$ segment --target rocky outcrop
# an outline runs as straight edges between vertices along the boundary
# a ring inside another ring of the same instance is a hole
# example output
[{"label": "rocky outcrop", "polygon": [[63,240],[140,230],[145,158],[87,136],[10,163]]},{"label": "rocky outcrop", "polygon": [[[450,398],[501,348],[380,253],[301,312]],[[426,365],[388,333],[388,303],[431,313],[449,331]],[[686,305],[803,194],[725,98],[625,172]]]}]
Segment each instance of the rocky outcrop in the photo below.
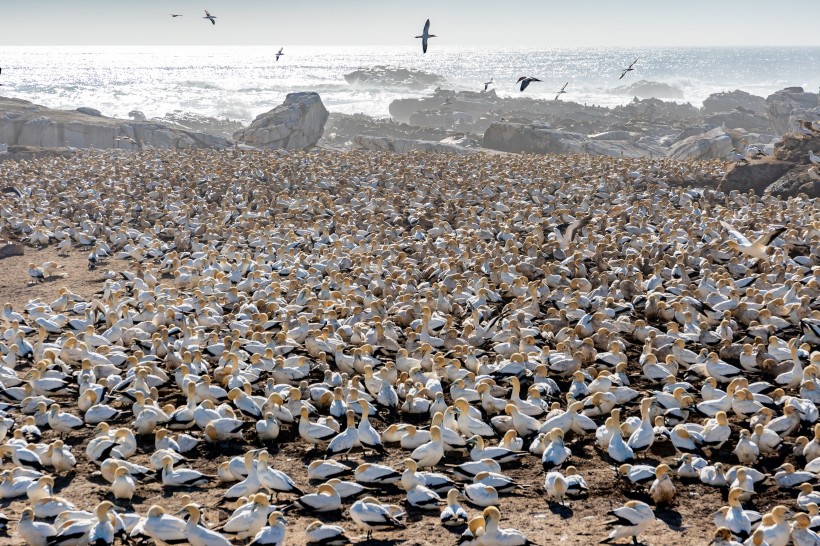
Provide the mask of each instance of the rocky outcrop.
[{"label": "rocky outcrop", "polygon": [[368,150],[387,152],[404,153],[413,151],[432,152],[439,152],[452,153],[461,155],[473,153],[477,153],[478,150],[465,147],[457,144],[451,143],[384,137],[374,137],[360,136],[354,138],[354,142],[362,148]]},{"label": "rocky outcrop", "polygon": [[727,193],[734,190],[744,193],[750,190],[762,196],[768,187],[780,178],[793,167],[791,163],[769,159],[754,161],[736,163],[725,174],[719,185],[719,189]]},{"label": "rocky outcrop", "polygon": [[256,147],[278,149],[302,149],[313,146],[317,143],[322,136],[329,113],[323,104],[318,94],[313,92],[289,93],[283,104],[266,113],[259,115],[248,128],[236,132],[233,137],[239,142]]},{"label": "rocky outcrop", "polygon": [[674,144],[669,150],[668,155],[674,159],[710,159],[723,158],[733,151],[735,146],[731,135],[726,132],[723,128],[716,128],[704,133],[688,137]]},{"label": "rocky outcrop", "polygon": [[789,162],[797,164],[809,164],[809,151],[820,153],[820,135],[814,136],[803,135],[795,133],[790,133],[785,135],[775,146],[773,155],[775,159]]},{"label": "rocky outcrop", "polygon": [[703,103],[703,110],[704,114],[711,114],[723,112],[730,112],[737,109],[742,109],[754,113],[761,114],[765,114],[765,99],[741,90],[733,90],[735,91],[715,93],[706,98]]},{"label": "rocky outcrop", "polygon": [[728,112],[723,112],[708,114],[704,116],[704,120],[708,125],[721,126],[732,129],[742,129],[747,131],[758,132],[768,131],[770,128],[769,119],[763,115],[747,110],[736,110]]},{"label": "rocky outcrop", "polygon": [[818,94],[804,91],[802,87],[790,87],[776,92],[765,99],[765,105],[766,113],[772,128],[776,134],[784,134],[797,128],[796,119],[803,119],[811,121],[820,120],[820,98]]},{"label": "rocky outcrop", "polygon": [[58,110],[36,105],[24,100],[9,98],[0,98],[0,142],[13,146],[23,146],[39,148],[68,148],[123,149],[162,148],[182,149],[197,148],[223,148],[233,145],[229,140],[211,135],[172,128],[158,123],[104,117],[96,110],[84,108],[73,111]]},{"label": "rocky outcrop", "polygon": [[781,198],[794,197],[802,193],[806,195],[810,198],[820,198],[820,181],[811,179],[808,173],[808,167],[805,165],[801,165],[791,169],[791,170],[774,182],[766,189],[766,193],[770,193]]},{"label": "rocky outcrop", "polygon": [[504,122],[490,124],[484,136],[483,147],[496,150],[516,153],[559,154],[576,154],[585,153],[615,157],[644,157],[664,155],[662,150],[643,144],[622,140],[592,140],[582,134],[553,129],[541,124],[523,124]]},{"label": "rocky outcrop", "polygon": [[399,87],[412,90],[422,90],[445,85],[445,80],[442,76],[424,71],[401,68],[393,68],[385,66],[374,66],[374,67],[358,69],[343,76],[349,84],[358,86]]},{"label": "rocky outcrop", "polygon": [[630,84],[617,87],[611,90],[615,94],[634,96],[640,98],[675,99],[680,99],[684,98],[684,94],[682,90],[665,83],[642,80]]}]

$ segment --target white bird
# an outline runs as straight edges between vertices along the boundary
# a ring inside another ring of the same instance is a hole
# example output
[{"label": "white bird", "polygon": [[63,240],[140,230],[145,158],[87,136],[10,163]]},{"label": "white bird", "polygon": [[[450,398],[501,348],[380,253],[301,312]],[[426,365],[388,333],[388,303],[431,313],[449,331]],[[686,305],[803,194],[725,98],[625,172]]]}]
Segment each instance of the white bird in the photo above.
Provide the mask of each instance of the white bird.
[{"label": "white bird", "polygon": [[343,546],[351,542],[345,535],[345,531],[341,526],[323,524],[321,521],[315,521],[307,527],[305,532],[308,546]]},{"label": "white bird", "polygon": [[316,493],[304,495],[298,498],[296,502],[304,508],[311,511],[318,512],[329,512],[341,509],[341,498],[339,494],[333,486],[327,483],[319,486]]},{"label": "white bird", "polygon": [[601,542],[606,543],[612,543],[613,540],[624,537],[632,536],[634,541],[637,543],[637,536],[647,529],[655,520],[655,516],[651,508],[645,502],[631,500],[627,502],[624,506],[606,513],[615,517],[609,524],[614,527],[612,531],[606,539]]},{"label": "white bird", "polygon": [[440,514],[440,520],[443,525],[447,526],[465,524],[469,521],[469,517],[466,511],[462,508],[458,502],[459,491],[455,488],[451,488],[447,494],[447,504]]},{"label": "white bird", "polygon": [[286,526],[287,521],[281,511],[273,511],[268,518],[268,525],[257,532],[253,539],[248,546],[283,546],[286,534]]},{"label": "white bird", "polygon": [[379,501],[372,497],[368,496],[355,502],[350,509],[350,515],[356,525],[360,528],[365,530],[367,534],[367,540],[371,539],[373,531],[379,530],[402,529],[406,527],[404,523],[398,519],[404,515],[401,511],[392,509],[390,506],[382,505]]},{"label": "white bird", "polygon": [[736,229],[725,221],[721,220],[720,223],[737,241],[730,240],[726,243],[728,247],[750,257],[765,260],[769,260],[769,244],[782,233],[786,231],[786,227],[780,226],[776,227],[765,233],[752,242]]}]

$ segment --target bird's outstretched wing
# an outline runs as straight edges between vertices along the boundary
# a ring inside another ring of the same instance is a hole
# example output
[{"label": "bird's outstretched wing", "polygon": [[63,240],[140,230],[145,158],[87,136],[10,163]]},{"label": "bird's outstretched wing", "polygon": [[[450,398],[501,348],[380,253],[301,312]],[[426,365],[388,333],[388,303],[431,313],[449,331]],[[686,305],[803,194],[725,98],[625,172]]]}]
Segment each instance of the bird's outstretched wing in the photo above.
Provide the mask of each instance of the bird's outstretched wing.
[{"label": "bird's outstretched wing", "polygon": [[737,239],[741,244],[748,245],[752,245],[748,238],[745,237],[742,233],[737,230],[730,224],[722,220],[721,219],[720,223],[729,233],[731,235]]},{"label": "bird's outstretched wing", "polygon": [[422,38],[422,43],[423,53],[426,53],[427,51],[428,45],[427,38]]},{"label": "bird's outstretched wing", "polygon": [[430,21],[431,20],[427,19],[423,29],[423,33],[426,34],[428,33],[430,25]]},{"label": "bird's outstretched wing", "polygon": [[777,226],[771,231],[760,236],[756,242],[756,244],[760,244],[764,246],[768,246],[775,238],[787,230],[786,226]]},{"label": "bird's outstretched wing", "polygon": [[565,237],[568,242],[573,240],[578,231],[588,224],[589,224],[593,216],[589,215],[578,219],[570,223],[566,229]]}]

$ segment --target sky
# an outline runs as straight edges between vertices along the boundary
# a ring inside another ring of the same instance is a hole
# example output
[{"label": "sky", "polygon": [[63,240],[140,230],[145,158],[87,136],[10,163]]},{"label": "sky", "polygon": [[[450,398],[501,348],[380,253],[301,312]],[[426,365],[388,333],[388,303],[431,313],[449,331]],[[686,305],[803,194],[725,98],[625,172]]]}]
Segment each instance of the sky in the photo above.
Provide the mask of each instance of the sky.
[{"label": "sky", "polygon": [[[576,47],[638,46],[820,46],[816,22],[819,0],[691,0],[681,1],[655,0],[309,0],[0,0],[3,23],[0,45],[414,45],[426,18],[431,18],[431,31],[440,45],[467,46]],[[206,8],[218,18],[215,27],[202,18]],[[183,17],[171,18],[169,13],[181,13]],[[807,23],[801,32],[801,20]]]}]

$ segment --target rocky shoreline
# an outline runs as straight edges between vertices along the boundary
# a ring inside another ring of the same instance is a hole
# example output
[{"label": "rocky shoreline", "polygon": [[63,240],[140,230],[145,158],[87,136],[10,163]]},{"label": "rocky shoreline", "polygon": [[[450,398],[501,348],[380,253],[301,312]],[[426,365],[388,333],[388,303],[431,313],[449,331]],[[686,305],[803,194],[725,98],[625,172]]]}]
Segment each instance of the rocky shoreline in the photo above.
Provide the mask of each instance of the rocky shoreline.
[{"label": "rocky shoreline", "polygon": [[[317,93],[289,93],[284,103],[257,117],[248,128],[236,121],[215,119],[176,112],[149,121],[138,111],[131,112],[129,120],[106,117],[93,108],[84,107],[69,111],[51,109],[18,99],[0,98],[0,158],[23,159],[37,155],[70,153],[76,149],[221,149],[233,147],[302,149],[316,146],[334,150],[360,149],[395,152],[423,151],[470,154],[482,151],[495,153],[584,154],[630,158],[668,158],[678,160],[722,160],[728,163],[722,184],[725,188],[762,193],[768,189],[785,197],[803,192],[812,197],[820,196],[817,182],[806,174],[808,150],[817,150],[817,135],[798,134],[799,120],[820,121],[820,95],[791,86],[764,98],[738,90],[713,94],[704,101],[702,108],[651,98],[635,98],[627,105],[611,108],[554,100],[540,100],[527,97],[501,98],[494,91],[476,92],[439,89],[425,98],[394,100],[390,106],[391,119],[376,119],[362,114],[350,115],[328,112]],[[424,86],[433,75],[422,73],[394,74],[382,68],[350,74],[350,85],[379,82],[389,86]],[[625,91],[673,96],[673,92],[652,82],[638,82]],[[738,152],[744,154],[752,146],[766,154],[738,162]]]}]

